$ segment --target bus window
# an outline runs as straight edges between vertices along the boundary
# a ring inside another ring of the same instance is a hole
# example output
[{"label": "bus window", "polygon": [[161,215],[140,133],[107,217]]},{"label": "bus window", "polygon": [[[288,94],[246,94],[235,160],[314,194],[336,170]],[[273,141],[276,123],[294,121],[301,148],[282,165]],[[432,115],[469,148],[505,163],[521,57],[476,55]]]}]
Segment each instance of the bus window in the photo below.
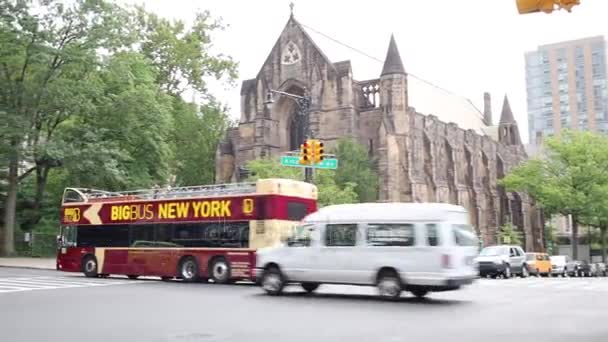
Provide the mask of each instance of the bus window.
[{"label": "bus window", "polygon": [[152,245],[154,241],[154,225],[131,225],[131,246],[137,246]]},{"label": "bus window", "polygon": [[287,212],[288,220],[298,221],[304,218],[307,214],[307,204],[305,203],[295,202],[290,200],[287,204]]},{"label": "bus window", "polygon": [[114,225],[112,226],[78,226],[77,241],[78,247],[129,247],[129,225]]}]

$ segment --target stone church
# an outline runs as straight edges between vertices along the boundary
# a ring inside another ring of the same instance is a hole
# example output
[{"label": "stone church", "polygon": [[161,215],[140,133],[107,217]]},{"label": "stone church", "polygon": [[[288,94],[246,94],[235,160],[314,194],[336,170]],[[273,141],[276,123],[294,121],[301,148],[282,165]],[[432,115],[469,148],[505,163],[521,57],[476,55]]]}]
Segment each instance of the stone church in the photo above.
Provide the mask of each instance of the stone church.
[{"label": "stone church", "polygon": [[543,251],[543,219],[540,211],[526,194],[505,192],[497,183],[508,171],[527,157],[508,101],[505,95],[499,124],[493,126],[490,95],[485,93],[483,114],[469,101],[413,77],[406,72],[395,39],[391,37],[383,67],[379,78],[361,81],[354,79],[350,61],[331,62],[292,14],[256,78],[243,81],[241,89],[241,116],[238,125],[227,132],[226,139],[219,145],[216,158],[216,182],[221,183],[242,181],[247,160],[280,155],[284,152],[297,150],[303,139],[297,104],[289,98],[278,96],[270,109],[264,104],[269,89],[310,96],[310,127],[315,137],[325,142],[328,151],[340,137],[353,137],[367,147],[380,175],[379,201],[443,202],[461,205],[468,209],[472,222],[485,245],[496,244],[499,226],[511,221],[523,233],[526,251]]}]

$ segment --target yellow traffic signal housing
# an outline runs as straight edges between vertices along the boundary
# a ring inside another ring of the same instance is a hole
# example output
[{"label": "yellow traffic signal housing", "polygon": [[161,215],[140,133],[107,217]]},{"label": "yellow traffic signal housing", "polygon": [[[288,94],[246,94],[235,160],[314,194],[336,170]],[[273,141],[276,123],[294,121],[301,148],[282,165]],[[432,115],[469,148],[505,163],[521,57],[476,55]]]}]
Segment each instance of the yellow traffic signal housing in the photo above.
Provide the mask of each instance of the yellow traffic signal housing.
[{"label": "yellow traffic signal housing", "polygon": [[516,5],[519,13],[522,14],[534,13],[539,12],[552,13],[556,7],[566,9],[569,13],[572,7],[580,4],[580,0],[516,0]]},{"label": "yellow traffic signal housing", "polygon": [[306,165],[311,164],[312,158],[312,147],[309,139],[302,144],[300,146],[300,156],[299,163],[302,165]]},{"label": "yellow traffic signal housing", "polygon": [[314,140],[312,141],[313,159],[313,163],[316,164],[321,163],[324,159],[324,143],[318,140]]}]

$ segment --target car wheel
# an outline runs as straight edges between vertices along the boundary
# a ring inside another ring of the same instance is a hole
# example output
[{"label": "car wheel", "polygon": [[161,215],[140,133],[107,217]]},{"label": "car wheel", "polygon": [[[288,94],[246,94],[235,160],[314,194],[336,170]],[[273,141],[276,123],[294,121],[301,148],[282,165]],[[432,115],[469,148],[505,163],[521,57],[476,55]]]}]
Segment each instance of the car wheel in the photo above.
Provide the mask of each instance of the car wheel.
[{"label": "car wheel", "polygon": [[284,277],[283,276],[279,269],[275,267],[272,267],[264,271],[262,278],[261,285],[264,290],[270,295],[277,295],[281,294],[285,285]]},{"label": "car wheel", "polygon": [[185,282],[194,282],[198,281],[199,277],[199,269],[198,264],[195,258],[191,257],[187,257],[180,263],[179,274]]},{"label": "car wheel", "polygon": [[418,298],[423,298],[427,295],[429,291],[427,289],[423,288],[415,288],[411,290],[411,293]]},{"label": "car wheel", "polygon": [[90,255],[86,257],[85,257],[82,262],[82,270],[86,277],[98,277],[98,267],[97,260],[94,256]]},{"label": "car wheel", "polygon": [[211,264],[210,268],[211,272],[211,279],[213,279],[214,283],[225,284],[229,282],[231,275],[231,271],[229,263],[223,258],[216,258]]},{"label": "car wheel", "polygon": [[301,285],[304,290],[308,293],[312,293],[313,292],[318,288],[320,284],[316,283],[302,283]]},{"label": "car wheel", "polygon": [[389,299],[395,299],[400,297],[402,291],[402,287],[401,282],[397,274],[393,271],[383,271],[378,277],[377,286],[379,293],[381,297]]},{"label": "car wheel", "polygon": [[522,266],[521,277],[523,278],[527,278],[529,275],[529,271],[527,266],[525,265]]},{"label": "car wheel", "polygon": [[503,277],[504,279],[508,279],[512,277],[512,275],[510,265],[507,264],[503,272]]}]

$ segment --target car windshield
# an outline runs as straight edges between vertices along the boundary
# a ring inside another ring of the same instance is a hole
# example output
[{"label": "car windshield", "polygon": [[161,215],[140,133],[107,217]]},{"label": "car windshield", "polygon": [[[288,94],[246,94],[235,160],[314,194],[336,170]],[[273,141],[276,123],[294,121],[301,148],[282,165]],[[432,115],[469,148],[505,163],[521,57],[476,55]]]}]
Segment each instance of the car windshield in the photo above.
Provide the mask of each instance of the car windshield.
[{"label": "car windshield", "polygon": [[508,249],[504,247],[501,247],[493,246],[491,247],[487,247],[483,249],[480,253],[480,256],[496,256],[501,255],[508,254]]}]

